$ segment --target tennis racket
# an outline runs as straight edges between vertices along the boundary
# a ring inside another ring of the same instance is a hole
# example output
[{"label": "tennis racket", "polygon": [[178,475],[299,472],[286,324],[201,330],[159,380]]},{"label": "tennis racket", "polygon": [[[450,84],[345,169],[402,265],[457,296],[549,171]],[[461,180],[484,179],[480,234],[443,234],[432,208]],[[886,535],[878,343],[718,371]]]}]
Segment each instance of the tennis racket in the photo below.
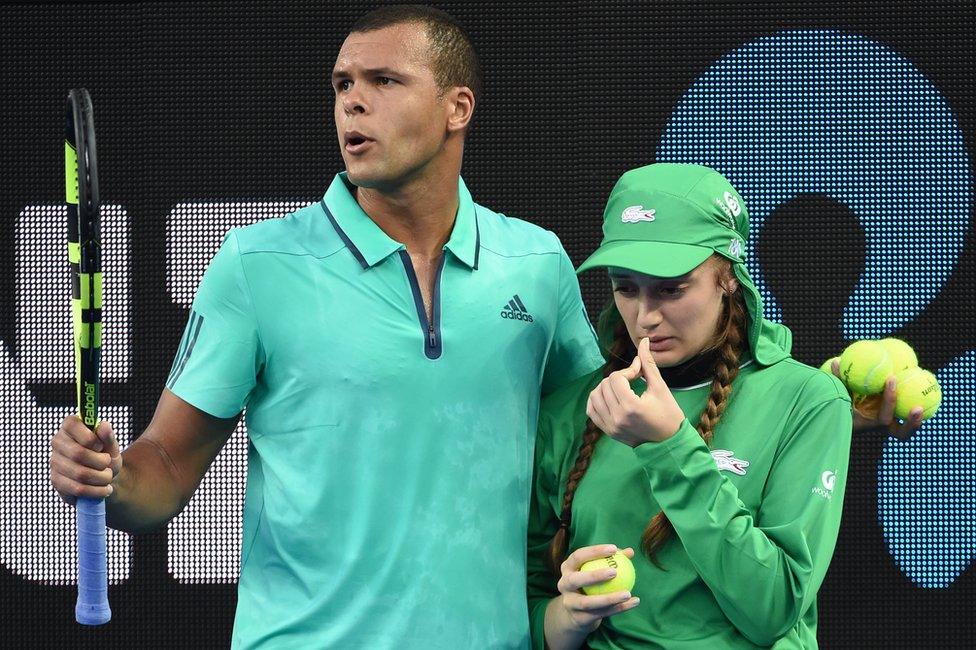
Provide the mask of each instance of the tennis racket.
[{"label": "tennis racket", "polygon": [[[65,137],[65,171],[68,231],[68,251],[72,291],[71,303],[76,377],[77,414],[93,432],[98,422],[99,390],[99,371],[102,331],[102,284],[99,192],[97,176],[96,149],[91,98],[86,89],[73,89],[68,96],[66,106]],[[77,622],[86,625],[101,625],[112,618],[107,596],[107,573],[105,507],[104,500],[79,497],[76,504],[78,553],[78,597],[75,612]]]}]

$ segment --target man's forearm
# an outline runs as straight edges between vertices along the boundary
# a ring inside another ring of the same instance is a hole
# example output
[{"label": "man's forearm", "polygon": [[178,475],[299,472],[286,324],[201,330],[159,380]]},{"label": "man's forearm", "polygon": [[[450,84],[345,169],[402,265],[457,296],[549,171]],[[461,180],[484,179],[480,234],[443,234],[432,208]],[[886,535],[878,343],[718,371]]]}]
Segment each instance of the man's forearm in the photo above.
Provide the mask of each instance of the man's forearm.
[{"label": "man's forearm", "polygon": [[145,532],[159,527],[180,512],[185,504],[177,469],[163,448],[153,440],[139,438],[122,453],[123,463],[122,469],[112,483],[113,492],[106,500],[106,523],[110,527],[132,533]]}]

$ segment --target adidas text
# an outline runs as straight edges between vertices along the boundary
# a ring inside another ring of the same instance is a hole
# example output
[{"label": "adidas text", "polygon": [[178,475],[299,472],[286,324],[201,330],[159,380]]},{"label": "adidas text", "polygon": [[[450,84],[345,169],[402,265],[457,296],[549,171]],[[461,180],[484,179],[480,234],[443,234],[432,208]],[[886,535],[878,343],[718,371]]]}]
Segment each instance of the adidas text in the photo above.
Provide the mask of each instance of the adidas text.
[{"label": "adidas text", "polygon": [[529,322],[533,322],[533,318],[530,314],[526,314],[521,312],[517,312],[510,310],[504,310],[500,312],[501,318],[524,321]]}]

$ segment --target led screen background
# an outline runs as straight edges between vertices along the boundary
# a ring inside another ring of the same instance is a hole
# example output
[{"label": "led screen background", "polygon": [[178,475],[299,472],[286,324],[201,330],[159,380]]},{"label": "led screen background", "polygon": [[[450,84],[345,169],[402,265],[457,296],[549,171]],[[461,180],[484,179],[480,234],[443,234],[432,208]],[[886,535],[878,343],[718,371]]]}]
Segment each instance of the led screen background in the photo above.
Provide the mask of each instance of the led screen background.
[{"label": "led screen background", "polygon": [[[873,432],[855,435],[841,536],[820,599],[820,642],[827,647],[963,647],[974,637],[976,461],[971,432],[976,408],[976,340],[973,303],[976,271],[972,225],[975,7],[968,3],[799,3],[441,2],[466,25],[482,54],[488,86],[468,141],[463,174],[477,201],[555,230],[577,264],[598,244],[603,201],[620,172],[656,160],[705,162],[723,171],[741,191],[753,216],[748,261],[774,317],[793,328],[795,357],[816,366],[854,337],[898,335],[912,342],[946,388],[944,409],[906,444]],[[170,369],[199,277],[226,228],[279,215],[320,198],[341,163],[331,121],[327,73],[349,25],[371,5],[349,2],[146,3],[117,5],[7,6],[0,9],[3,181],[0,197],[0,341],[0,585],[4,602],[3,645],[105,647],[227,645],[234,610],[246,449],[245,430],[237,430],[185,512],[162,531],[138,535],[110,534],[112,624],[90,631],[73,623],[73,512],[58,501],[47,481],[48,440],[73,401],[63,224],[63,97],[72,86],[89,87],[95,108],[106,245],[105,411],[125,441],[146,427]],[[588,310],[594,317],[607,296],[606,281],[595,272],[581,279]]]}]

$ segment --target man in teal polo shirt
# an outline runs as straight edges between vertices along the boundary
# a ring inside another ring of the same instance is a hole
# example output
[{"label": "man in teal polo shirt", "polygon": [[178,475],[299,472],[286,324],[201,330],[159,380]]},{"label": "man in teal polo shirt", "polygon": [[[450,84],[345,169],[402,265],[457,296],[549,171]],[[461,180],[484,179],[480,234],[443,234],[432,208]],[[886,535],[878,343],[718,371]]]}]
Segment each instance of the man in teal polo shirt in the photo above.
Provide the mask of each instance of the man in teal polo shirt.
[{"label": "man in teal polo shirt", "polygon": [[233,647],[460,648],[528,647],[529,640],[525,580],[525,538],[535,432],[540,397],[603,365],[569,259],[554,234],[475,204],[459,175],[465,134],[480,90],[480,74],[471,44],[452,20],[434,9],[403,7],[378,10],[361,20],[346,39],[333,70],[336,124],[347,172],[336,176],[322,201],[289,215],[229,232],[204,277],[151,426],[120,456],[109,425],[90,437],[77,420],[67,419],[52,444],[52,480],[63,496],[108,496],[108,521],[115,527],[138,531],[160,525],[182,509],[245,409],[250,444],[240,583]]}]

